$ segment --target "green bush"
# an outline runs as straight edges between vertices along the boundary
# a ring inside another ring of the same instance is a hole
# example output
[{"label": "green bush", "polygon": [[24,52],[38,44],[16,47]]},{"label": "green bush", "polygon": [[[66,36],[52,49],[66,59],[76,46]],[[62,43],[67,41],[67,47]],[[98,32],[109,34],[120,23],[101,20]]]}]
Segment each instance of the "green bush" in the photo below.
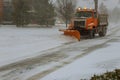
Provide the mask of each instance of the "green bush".
[{"label": "green bush", "polygon": [[107,72],[101,75],[95,75],[89,80],[120,80],[120,69],[116,69],[116,70],[109,72]]}]

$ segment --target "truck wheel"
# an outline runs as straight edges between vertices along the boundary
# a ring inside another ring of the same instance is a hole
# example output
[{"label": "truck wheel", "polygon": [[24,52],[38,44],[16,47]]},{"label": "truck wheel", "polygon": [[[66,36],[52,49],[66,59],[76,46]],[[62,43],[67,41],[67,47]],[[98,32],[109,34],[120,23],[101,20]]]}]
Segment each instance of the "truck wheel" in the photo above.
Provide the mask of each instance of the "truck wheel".
[{"label": "truck wheel", "polygon": [[102,32],[99,32],[99,36],[102,37],[103,36]]},{"label": "truck wheel", "polygon": [[104,37],[105,36],[107,31],[106,27],[105,26],[102,30],[102,31],[99,32],[99,36],[102,37]]},{"label": "truck wheel", "polygon": [[90,30],[89,33],[89,38],[92,39],[95,37],[95,33],[94,30]]},{"label": "truck wheel", "polygon": [[105,36],[107,32],[107,30],[105,26],[103,29],[103,36]]}]

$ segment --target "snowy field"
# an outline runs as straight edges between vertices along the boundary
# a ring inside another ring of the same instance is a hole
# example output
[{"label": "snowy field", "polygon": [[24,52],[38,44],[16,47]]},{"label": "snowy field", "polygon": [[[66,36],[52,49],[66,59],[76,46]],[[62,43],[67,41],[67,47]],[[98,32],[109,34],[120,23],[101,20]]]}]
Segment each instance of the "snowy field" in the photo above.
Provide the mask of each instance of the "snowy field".
[{"label": "snowy field", "polygon": [[22,60],[27,58],[32,57],[39,55],[41,55],[41,52],[46,50],[60,46],[65,43],[77,41],[76,39],[70,37],[66,37],[62,35],[60,35],[62,34],[58,31],[59,27],[51,28],[18,28],[14,26],[6,25],[8,26],[1,26],[0,29],[0,66],[2,66],[8,64],[13,63],[17,61]]}]

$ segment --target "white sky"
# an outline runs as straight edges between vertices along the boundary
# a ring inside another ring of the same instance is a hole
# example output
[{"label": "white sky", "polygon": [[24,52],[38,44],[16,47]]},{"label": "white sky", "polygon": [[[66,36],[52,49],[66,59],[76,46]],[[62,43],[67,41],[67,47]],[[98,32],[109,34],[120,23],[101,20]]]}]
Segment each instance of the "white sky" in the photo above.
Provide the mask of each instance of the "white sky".
[{"label": "white sky", "polygon": [[[112,9],[117,6],[118,6],[118,0],[98,0],[100,5],[103,1],[104,3],[107,7],[108,9]],[[78,7],[83,7],[94,8],[94,1],[92,0],[78,0],[78,5],[77,3]]]},{"label": "white sky", "polygon": [[[103,1],[104,3],[107,7],[108,9],[112,9],[115,8],[115,7],[120,5],[119,1],[118,3],[119,0],[98,0],[98,1],[100,5]],[[77,7],[83,7],[94,8],[94,0],[77,0],[78,2],[77,3]],[[52,0],[54,2],[57,0]]]}]

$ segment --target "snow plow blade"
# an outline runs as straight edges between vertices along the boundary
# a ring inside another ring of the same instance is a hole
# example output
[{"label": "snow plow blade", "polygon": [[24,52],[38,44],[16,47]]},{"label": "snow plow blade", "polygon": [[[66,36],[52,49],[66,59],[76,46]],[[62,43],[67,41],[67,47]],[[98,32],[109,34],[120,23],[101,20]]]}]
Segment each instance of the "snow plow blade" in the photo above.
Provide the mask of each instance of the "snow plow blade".
[{"label": "snow plow blade", "polygon": [[58,30],[64,32],[64,36],[65,35],[73,36],[78,39],[79,42],[80,40],[80,32],[77,30],[71,30],[67,29],[69,30],[65,29],[66,30],[63,29]]}]

